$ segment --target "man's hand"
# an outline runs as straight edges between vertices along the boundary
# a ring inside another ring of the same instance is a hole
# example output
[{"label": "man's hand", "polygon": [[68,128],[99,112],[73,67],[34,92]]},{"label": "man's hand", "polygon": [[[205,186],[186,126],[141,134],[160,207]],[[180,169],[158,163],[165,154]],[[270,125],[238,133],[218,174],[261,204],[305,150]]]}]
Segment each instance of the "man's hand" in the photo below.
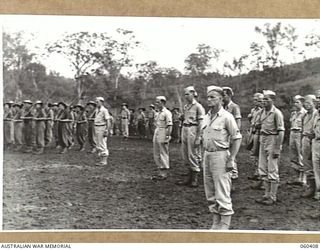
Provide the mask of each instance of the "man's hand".
[{"label": "man's hand", "polygon": [[235,166],[235,162],[234,158],[230,157],[229,157],[227,161],[226,168],[226,172],[229,172],[233,170]]},{"label": "man's hand", "polygon": [[197,148],[199,146],[201,142],[201,138],[199,137],[196,138],[194,143]]},{"label": "man's hand", "polygon": [[164,144],[165,142],[166,144],[170,142],[171,138],[171,136],[166,136]]}]

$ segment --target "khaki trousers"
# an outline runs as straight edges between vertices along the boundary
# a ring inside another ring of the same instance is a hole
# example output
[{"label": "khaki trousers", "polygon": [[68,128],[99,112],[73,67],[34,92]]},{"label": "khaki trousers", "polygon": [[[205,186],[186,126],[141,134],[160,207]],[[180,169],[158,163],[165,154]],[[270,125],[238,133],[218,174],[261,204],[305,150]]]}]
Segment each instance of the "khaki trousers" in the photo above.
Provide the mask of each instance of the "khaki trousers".
[{"label": "khaki trousers", "polygon": [[189,167],[190,167],[192,171],[199,172],[200,172],[200,167],[201,157],[199,148],[200,146],[196,147],[195,143],[197,132],[197,126],[192,126],[190,127],[183,127],[182,130],[181,144],[182,156],[183,160],[187,163],[189,163]]}]

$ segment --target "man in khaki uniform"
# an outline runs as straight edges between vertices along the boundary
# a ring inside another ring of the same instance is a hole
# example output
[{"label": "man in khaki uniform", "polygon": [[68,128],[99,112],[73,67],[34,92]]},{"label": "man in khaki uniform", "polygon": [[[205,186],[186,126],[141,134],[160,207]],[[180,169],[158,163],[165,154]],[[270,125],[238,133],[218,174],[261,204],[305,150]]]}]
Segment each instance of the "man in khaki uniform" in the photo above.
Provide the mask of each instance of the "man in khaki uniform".
[{"label": "man in khaki uniform", "polygon": [[128,139],[129,133],[129,128],[130,116],[130,112],[126,103],[124,103],[122,104],[121,115],[121,128],[122,134],[124,138],[124,139]]},{"label": "man in khaki uniform", "polygon": [[23,103],[24,106],[21,118],[23,121],[23,132],[25,147],[24,151],[25,153],[29,153],[32,152],[33,140],[33,134],[34,136],[33,129],[34,129],[33,124],[33,112],[32,105],[33,105],[32,101],[28,100],[25,100]]},{"label": "man in khaki uniform", "polygon": [[193,187],[198,187],[198,176],[200,172],[200,167],[201,157],[198,150],[197,150],[200,146],[200,133],[202,125],[204,114],[205,116],[205,111],[202,105],[195,100],[196,91],[193,86],[188,86],[190,87],[185,88],[185,99],[187,103],[184,107],[183,112],[182,132],[181,145],[182,157],[189,170],[189,175],[187,180],[176,183],[179,185],[185,185]]},{"label": "man in khaki uniform", "polygon": [[53,136],[54,118],[54,114],[53,105],[50,103],[48,103],[47,106],[44,111],[45,112],[46,120],[45,137],[45,146],[48,147],[50,146],[53,140]]},{"label": "man in khaki uniform", "polygon": [[153,180],[163,180],[167,178],[169,166],[169,143],[171,138],[172,126],[172,115],[170,111],[165,107],[166,102],[166,98],[163,96],[157,96],[155,104],[158,111],[155,117],[155,124],[156,128],[154,133],[153,142],[153,150],[154,160],[158,169],[158,174],[152,177]]},{"label": "man in khaki uniform", "polygon": [[293,110],[291,114],[290,121],[290,131],[289,148],[290,152],[291,166],[297,173],[297,178],[288,181],[288,184],[293,185],[302,185],[300,186],[306,185],[306,176],[303,170],[302,156],[301,147],[302,120],[304,115],[305,115],[306,111],[303,107],[304,98],[300,95],[296,95],[293,99],[293,106],[294,104]]},{"label": "man in khaki uniform", "polygon": [[156,112],[155,110],[155,106],[152,104],[150,104],[150,108],[148,114],[148,122],[149,136],[150,134],[151,138],[153,138],[155,126],[154,125],[154,120]]},{"label": "man in khaki uniform", "polygon": [[315,188],[314,199],[319,200],[320,200],[320,91],[319,89],[316,93],[317,107],[317,115],[314,119],[313,130],[314,134],[314,138],[312,142],[312,156],[313,168],[315,179]]},{"label": "man in khaki uniform", "polygon": [[76,131],[76,135],[79,146],[79,151],[84,151],[85,149],[85,144],[88,128],[88,123],[86,114],[84,108],[85,107],[80,104],[76,104],[78,105],[75,105],[75,115]]},{"label": "man in khaki uniform", "polygon": [[258,122],[260,118],[262,111],[262,106],[263,94],[261,93],[255,93],[253,96],[253,102],[254,106],[251,110],[250,115],[249,113],[248,118],[250,123],[249,136],[251,141],[252,139],[252,143],[251,156],[250,155],[252,165],[255,171],[254,172],[253,176],[248,177],[249,180],[256,180],[260,181],[260,179],[258,171],[258,167],[259,147],[259,143],[260,131],[257,127]]},{"label": "man in khaki uniform", "polygon": [[104,106],[104,98],[102,97],[97,97],[96,100],[97,105],[95,113],[96,113],[94,120],[94,127],[95,131],[94,135],[94,139],[96,143],[96,146],[98,154],[101,158],[101,161],[95,164],[97,166],[106,166],[107,164],[107,159],[109,155],[109,152],[107,146],[107,138],[110,126],[110,116],[108,110]]},{"label": "man in khaki uniform", "polygon": [[43,108],[43,104],[42,101],[37,101],[35,104],[36,112],[35,110],[34,118],[35,126],[36,148],[34,154],[42,154],[44,153],[45,139],[46,118],[46,115]]},{"label": "man in khaki uniform", "polygon": [[304,107],[307,111],[302,120],[302,154],[304,174],[307,176],[307,181],[308,185],[306,190],[303,192],[302,197],[306,198],[314,196],[315,192],[315,184],[314,173],[312,163],[312,140],[314,136],[313,126],[315,118],[317,114],[317,110],[315,109],[315,105],[316,99],[315,95],[305,95]]},{"label": "man in khaki uniform", "polygon": [[96,143],[94,139],[95,138],[94,133],[95,133],[94,126],[95,113],[96,103],[93,101],[89,101],[86,106],[87,111],[88,129],[88,143],[91,149],[89,153],[93,153],[92,154],[96,152]]},{"label": "man in khaki uniform", "polygon": [[204,151],[203,167],[204,175],[204,185],[206,197],[209,204],[209,209],[212,214],[213,212],[213,223],[210,229],[219,230],[225,230],[229,229],[232,214],[234,214],[231,197],[231,172],[234,168],[235,163],[235,159],[241,144],[241,135],[239,129],[233,116],[222,107],[223,92],[222,88],[215,86],[209,86],[207,89],[207,97],[208,105],[210,109],[208,113],[204,118],[203,124],[203,128],[201,132],[202,143]]},{"label": "man in khaki uniform", "polygon": [[23,105],[18,103],[16,103],[12,106],[15,110],[13,121],[14,123],[14,133],[15,149],[16,151],[20,151],[22,147],[23,143],[23,120],[21,119],[22,113],[22,109]]},{"label": "man in khaki uniform", "polygon": [[14,130],[13,115],[14,117],[12,106],[14,103],[13,101],[9,101],[9,102],[4,103],[3,125],[4,126],[3,130],[4,140],[4,149],[10,149],[14,142]]},{"label": "man in khaki uniform", "polygon": [[[231,113],[234,117],[238,127],[240,131],[241,127],[241,120],[242,116],[241,115],[240,106],[232,101],[232,97],[234,96],[234,92],[233,92],[232,88],[228,87],[222,87],[224,93],[223,102],[223,106],[225,110]],[[234,164],[234,168],[232,172],[232,180],[234,181],[238,179],[238,169],[237,164],[238,163]],[[232,187],[232,191],[235,191],[235,187],[233,185]]]},{"label": "man in khaki uniform", "polygon": [[279,174],[279,168],[278,163],[282,146],[284,135],[284,122],[282,113],[279,109],[274,106],[274,103],[276,96],[275,92],[268,90],[264,90],[263,93],[264,96],[263,101],[263,105],[264,109],[262,112],[260,120],[261,125],[260,136],[259,168],[259,174],[264,183],[265,191],[265,195],[260,199],[258,199],[255,201],[264,205],[271,205],[275,203],[277,199],[277,192],[280,181]]}]

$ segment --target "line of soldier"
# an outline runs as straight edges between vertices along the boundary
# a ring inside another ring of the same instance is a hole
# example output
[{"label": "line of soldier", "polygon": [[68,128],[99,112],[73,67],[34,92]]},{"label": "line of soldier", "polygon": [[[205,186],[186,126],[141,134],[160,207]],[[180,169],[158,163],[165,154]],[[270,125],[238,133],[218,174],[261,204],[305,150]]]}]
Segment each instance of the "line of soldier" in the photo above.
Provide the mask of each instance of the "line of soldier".
[{"label": "line of soldier", "polygon": [[[196,99],[197,93],[193,86],[187,87],[184,92],[186,104],[183,109],[183,118],[181,136],[181,150],[188,172],[186,180],[178,181],[176,185],[186,185],[192,187],[198,187],[199,172],[203,169],[204,187],[210,210],[213,214],[213,220],[212,229],[229,229],[231,217],[234,212],[232,206],[231,193],[233,184],[239,176],[236,161],[236,156],[241,144],[242,136],[240,132],[241,122],[241,116],[240,107],[231,100],[234,94],[230,87],[220,87],[211,85],[207,89],[207,102],[209,109],[206,115],[204,108]],[[277,200],[277,193],[280,182],[278,165],[284,137],[284,122],[282,112],[275,107],[276,93],[270,90],[264,90],[263,93],[256,93],[253,97],[254,107],[248,117],[250,121],[250,147],[253,165],[256,170],[256,174],[252,179],[257,180],[255,187],[264,189],[264,195],[255,201],[264,205],[274,205]],[[298,179],[288,183],[307,186],[307,192],[302,196],[320,199],[320,180],[319,176],[320,162],[320,91],[316,91],[316,95],[298,96],[294,98],[296,110],[292,113],[290,135],[290,149],[292,160],[292,165],[298,172]],[[172,114],[166,107],[166,97],[158,96],[155,100],[153,147],[153,153],[158,173],[151,178],[157,181],[166,180],[170,168],[169,159],[169,145],[171,138],[173,123]],[[106,138],[108,134],[110,115],[106,112],[100,124],[95,117],[93,124],[95,133],[104,139],[104,145],[95,147],[107,158]],[[102,105],[104,98],[95,100],[100,103],[95,110],[96,115]],[[128,112],[122,112],[122,118],[129,119]],[[10,120],[10,115],[5,115],[5,122]],[[95,131],[100,125],[104,127],[99,132]],[[66,108],[63,104],[59,102],[58,106]],[[106,160],[101,162],[103,166],[107,164]],[[302,103],[306,110],[302,110]],[[121,131],[128,131],[125,127]],[[72,145],[69,141],[67,146]],[[28,116],[24,115],[23,119]],[[58,120],[58,124],[62,121]]]}]

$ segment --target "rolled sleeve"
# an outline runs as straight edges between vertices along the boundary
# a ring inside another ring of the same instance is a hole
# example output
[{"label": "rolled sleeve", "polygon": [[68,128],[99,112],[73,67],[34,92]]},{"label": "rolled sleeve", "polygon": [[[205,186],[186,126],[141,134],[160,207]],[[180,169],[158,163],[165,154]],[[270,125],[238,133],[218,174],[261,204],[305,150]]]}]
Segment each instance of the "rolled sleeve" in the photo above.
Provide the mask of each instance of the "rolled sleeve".
[{"label": "rolled sleeve", "polygon": [[198,113],[197,118],[199,120],[203,120],[205,115],[205,111],[203,107],[200,105],[199,105],[197,109],[197,115]]},{"label": "rolled sleeve", "polygon": [[238,128],[237,124],[235,120],[232,116],[230,116],[226,118],[226,128],[229,134],[231,139],[234,140],[238,139],[242,139],[242,136]]},{"label": "rolled sleeve", "polygon": [[169,112],[166,112],[166,125],[168,126],[172,126],[173,124],[172,116],[171,112],[167,111]]},{"label": "rolled sleeve", "polygon": [[234,110],[234,115],[235,119],[241,119],[242,118],[241,113],[240,107],[237,105],[235,105]]},{"label": "rolled sleeve", "polygon": [[275,122],[276,130],[279,131],[285,131],[284,122],[283,116],[282,113],[277,110],[276,109],[275,116]]}]

